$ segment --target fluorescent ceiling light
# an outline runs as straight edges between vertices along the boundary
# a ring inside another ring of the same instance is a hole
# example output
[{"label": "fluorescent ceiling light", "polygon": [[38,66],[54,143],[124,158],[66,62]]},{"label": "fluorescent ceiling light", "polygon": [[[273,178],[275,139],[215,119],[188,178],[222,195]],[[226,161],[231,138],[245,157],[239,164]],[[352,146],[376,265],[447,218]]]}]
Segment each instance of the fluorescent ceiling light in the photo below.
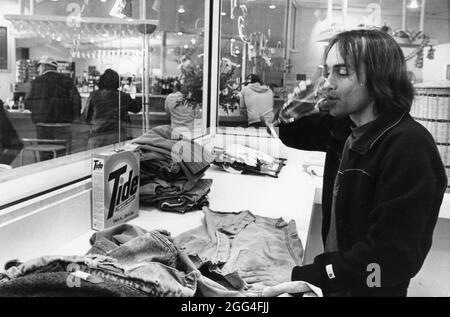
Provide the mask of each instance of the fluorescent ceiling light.
[{"label": "fluorescent ceiling light", "polygon": [[417,0],[411,0],[408,5],[407,7],[410,9],[416,9],[420,6],[419,5]]}]

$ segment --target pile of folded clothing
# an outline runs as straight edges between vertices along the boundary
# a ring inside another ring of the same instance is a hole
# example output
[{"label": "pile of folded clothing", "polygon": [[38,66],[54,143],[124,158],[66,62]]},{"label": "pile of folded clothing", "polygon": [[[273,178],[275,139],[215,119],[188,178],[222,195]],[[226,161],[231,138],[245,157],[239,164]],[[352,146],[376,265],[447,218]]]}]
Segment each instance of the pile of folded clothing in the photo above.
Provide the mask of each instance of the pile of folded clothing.
[{"label": "pile of folded clothing", "polygon": [[240,144],[231,144],[224,148],[214,147],[213,154],[215,155],[214,164],[221,167],[228,172],[240,174],[261,175],[277,178],[283,166],[285,166],[286,159],[276,158],[260,151]]},{"label": "pile of folded clothing", "polygon": [[42,256],[23,263],[17,260],[11,261],[5,266],[5,270],[0,269],[0,297],[201,297],[259,297],[290,296],[289,294],[307,293],[311,295],[322,296],[321,290],[304,282],[290,282],[290,274],[293,266],[301,264],[302,247],[301,242],[296,234],[295,222],[286,223],[281,219],[273,219],[256,216],[247,211],[236,213],[224,213],[212,211],[205,207],[202,225],[173,237],[165,230],[149,230],[127,224],[119,225],[93,234],[89,240],[91,247],[85,255],[54,255]]},{"label": "pile of folded clothing", "polygon": [[94,234],[90,239],[91,249],[86,255],[64,256],[53,255],[40,257],[23,263],[17,262],[0,271],[0,297],[191,297],[195,295],[199,276],[197,272],[186,272],[186,265],[180,257],[180,253],[170,234],[164,231],[148,231],[138,227],[123,224]]},{"label": "pile of folded clothing", "polygon": [[209,153],[200,145],[178,133],[168,126],[158,126],[133,142],[140,146],[142,152],[141,163],[141,179],[140,202],[147,205],[155,206],[161,210],[184,213],[188,211],[200,209],[208,204],[207,194],[209,193],[212,183],[212,179],[203,179],[205,173],[213,159]]}]

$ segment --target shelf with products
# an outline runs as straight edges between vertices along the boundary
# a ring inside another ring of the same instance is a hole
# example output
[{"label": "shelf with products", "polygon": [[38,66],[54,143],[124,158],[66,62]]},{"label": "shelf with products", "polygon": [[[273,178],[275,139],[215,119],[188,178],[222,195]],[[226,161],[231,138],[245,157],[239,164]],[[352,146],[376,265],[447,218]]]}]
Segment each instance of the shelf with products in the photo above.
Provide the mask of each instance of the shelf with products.
[{"label": "shelf with products", "polygon": [[77,40],[85,38],[90,39],[89,43],[95,43],[101,40],[117,38],[124,36],[131,37],[140,37],[144,33],[151,34],[159,23],[159,20],[141,19],[100,18],[88,17],[64,16],[40,15],[5,15],[4,18],[12,23],[13,34],[15,38],[41,38],[54,40],[59,42],[65,47],[72,47]]}]

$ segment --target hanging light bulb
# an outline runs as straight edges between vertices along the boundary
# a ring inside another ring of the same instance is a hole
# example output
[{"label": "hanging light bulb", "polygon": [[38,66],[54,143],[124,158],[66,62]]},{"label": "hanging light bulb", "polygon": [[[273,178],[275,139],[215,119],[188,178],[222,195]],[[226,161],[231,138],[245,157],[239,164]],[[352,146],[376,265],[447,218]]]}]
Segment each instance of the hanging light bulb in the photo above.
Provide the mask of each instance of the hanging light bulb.
[{"label": "hanging light bulb", "polygon": [[184,5],[180,5],[179,10],[178,8],[178,13],[182,13],[180,14],[185,13],[185,10]]},{"label": "hanging light bulb", "polygon": [[410,9],[416,9],[420,6],[419,5],[417,0],[411,0],[408,5],[407,7]]}]

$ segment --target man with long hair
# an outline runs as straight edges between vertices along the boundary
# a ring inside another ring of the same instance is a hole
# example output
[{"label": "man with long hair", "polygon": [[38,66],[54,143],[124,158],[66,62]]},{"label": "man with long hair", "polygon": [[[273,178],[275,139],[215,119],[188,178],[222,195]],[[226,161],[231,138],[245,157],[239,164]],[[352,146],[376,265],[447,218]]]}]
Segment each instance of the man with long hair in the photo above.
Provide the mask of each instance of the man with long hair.
[{"label": "man with long hair", "polygon": [[322,235],[324,246],[324,253],[317,256],[312,264],[293,268],[292,280],[302,280],[318,286],[329,296],[406,296],[410,280],[419,272],[430,249],[434,230],[447,184],[447,179],[442,161],[433,138],[427,130],[413,119],[409,114],[414,95],[414,89],[408,78],[405,60],[402,50],[391,36],[380,30],[355,30],[341,33],[334,37],[326,50],[324,61],[325,81],[321,92],[327,100],[325,111],[314,110],[293,123],[281,116],[280,138],[288,146],[304,150],[327,152],[323,184],[323,212]]}]

